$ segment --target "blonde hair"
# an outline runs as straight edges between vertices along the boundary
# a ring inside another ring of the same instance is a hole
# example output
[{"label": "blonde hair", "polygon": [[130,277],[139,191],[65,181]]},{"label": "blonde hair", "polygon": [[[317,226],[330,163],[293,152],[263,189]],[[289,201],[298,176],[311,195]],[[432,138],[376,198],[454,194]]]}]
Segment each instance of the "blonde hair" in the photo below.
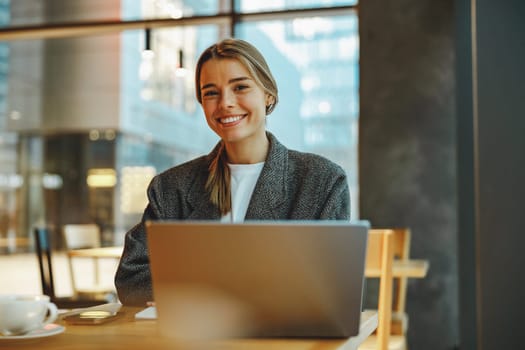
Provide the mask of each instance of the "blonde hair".
[{"label": "blonde hair", "polygon": [[[229,58],[238,60],[249,72],[254,80],[263,90],[268,95],[272,97],[271,103],[266,106],[266,115],[272,113],[278,101],[278,90],[277,85],[266,61],[260,52],[251,44],[243,40],[230,38],[221,41],[207,48],[201,55],[196,64],[195,78],[196,98],[202,104],[202,99],[200,81],[201,72],[203,64],[212,59],[220,59]],[[209,193],[211,202],[218,207],[222,215],[224,215],[231,211],[230,178],[230,174],[224,144],[221,145],[215,157],[211,162],[209,166],[209,173],[206,185],[206,189]]]}]

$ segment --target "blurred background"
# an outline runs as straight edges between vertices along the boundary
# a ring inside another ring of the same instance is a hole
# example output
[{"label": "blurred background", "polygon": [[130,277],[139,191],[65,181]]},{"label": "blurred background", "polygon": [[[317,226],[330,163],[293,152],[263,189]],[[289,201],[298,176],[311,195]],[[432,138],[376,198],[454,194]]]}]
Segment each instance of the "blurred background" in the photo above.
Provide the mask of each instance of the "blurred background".
[{"label": "blurred background", "polygon": [[[123,233],[139,220],[146,203],[145,189],[153,175],[182,162],[209,152],[219,139],[208,128],[194,92],[194,66],[199,54],[208,46],[223,38],[233,36],[246,39],[256,45],[267,59],[278,83],[281,103],[268,120],[268,126],[288,147],[323,154],[344,166],[349,176],[355,204],[358,196],[357,175],[358,64],[358,26],[357,13],[349,1],[272,1],[268,2],[228,1],[74,1],[3,1],[2,18],[6,25],[52,25],[61,22],[127,20],[207,16],[197,24],[121,31],[101,35],[96,33],[62,38],[17,40],[1,44],[2,70],[1,129],[1,201],[6,223],[15,235],[26,232],[39,220],[60,226],[67,223],[94,222],[102,227],[104,240],[115,242],[123,239]],[[273,11],[346,4],[347,10],[315,14],[285,13],[277,17],[268,12],[260,20],[240,21],[217,14],[233,10],[253,16],[262,11]],[[359,207],[354,206],[354,218]]]},{"label": "blurred background", "polygon": [[524,5],[517,0],[501,3],[470,0],[399,0],[395,1],[319,0],[0,0],[0,241],[0,292],[13,292],[17,277],[27,281],[25,288],[40,290],[31,230],[40,224],[55,228],[54,250],[64,250],[60,228],[67,224],[96,223],[101,229],[102,246],[122,245],[125,233],[139,220],[146,203],[145,189],[154,174],[209,151],[218,140],[208,127],[194,94],[194,66],[199,53],[211,44],[225,37],[244,38],[258,47],[267,60],[279,86],[280,103],[268,120],[268,128],[289,148],[322,154],[341,165],[347,171],[352,199],[352,218],[370,220],[374,227],[408,227],[412,229],[412,256],[430,261],[430,272],[425,279],[408,281],[409,347],[413,349],[443,349],[491,347],[499,341],[508,343],[513,328],[500,323],[503,314],[509,320],[521,319],[518,297],[523,290],[523,276],[516,283],[499,280],[499,267],[505,265],[509,275],[520,275],[514,260],[493,260],[497,254],[515,256],[523,220],[518,209],[523,193],[523,118],[523,82],[524,40]]}]

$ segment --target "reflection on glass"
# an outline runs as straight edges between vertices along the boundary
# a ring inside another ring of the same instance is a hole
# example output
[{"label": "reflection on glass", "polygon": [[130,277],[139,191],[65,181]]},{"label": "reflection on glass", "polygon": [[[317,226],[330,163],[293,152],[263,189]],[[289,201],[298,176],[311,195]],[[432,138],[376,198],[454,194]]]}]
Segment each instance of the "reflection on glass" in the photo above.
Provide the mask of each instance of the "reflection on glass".
[{"label": "reflection on glass", "polygon": [[96,188],[110,188],[115,186],[117,182],[115,169],[109,168],[94,168],[92,169],[88,169],[87,174],[86,182],[89,187]]},{"label": "reflection on glass", "polygon": [[28,1],[2,0],[0,4],[1,7],[8,8],[13,15],[10,22],[11,26],[50,24],[65,22],[101,20],[113,20],[120,17],[120,7],[118,2],[103,0],[86,0],[60,1],[38,0]]},{"label": "reflection on glass", "polygon": [[[357,202],[358,190],[357,179],[358,165],[357,158],[358,102],[358,29],[357,14],[343,16],[298,18],[286,21],[245,22],[238,25],[235,30],[239,37],[250,41],[260,49],[267,59],[279,86],[280,101],[275,111],[268,119],[268,128],[274,132],[288,147],[321,154],[341,165],[348,174],[353,204]],[[353,205],[352,217],[357,217],[357,206]]]},{"label": "reflection on glass", "polygon": [[148,202],[147,195],[147,187],[155,174],[156,174],[156,169],[151,166],[127,166],[122,168],[121,173],[121,181],[122,183],[121,188],[120,211],[124,214],[138,214],[142,213]]},{"label": "reflection on glass", "polygon": [[62,188],[63,184],[63,177],[58,174],[56,174],[44,173],[42,177],[42,185],[44,189],[55,190]]},{"label": "reflection on glass", "polygon": [[[222,12],[229,11],[230,0],[150,0],[141,0],[141,10],[143,18],[177,18],[204,15],[214,15]],[[134,2],[137,0],[128,0],[128,2],[132,1]]]},{"label": "reflection on glass", "polygon": [[151,53],[146,64],[143,57],[144,39],[144,31],[129,31],[122,34],[123,48],[122,52],[121,105],[121,127],[126,133],[137,134],[161,144],[181,149],[196,148],[202,151],[211,145],[212,140],[201,111],[194,95],[194,67],[199,54],[208,46],[220,39],[226,28],[214,25],[204,25],[167,28],[159,28],[151,31]]},{"label": "reflection on glass", "polygon": [[356,0],[267,0],[263,1],[243,0],[237,0],[236,11],[246,13],[264,11],[274,11],[296,9],[341,6],[347,6],[356,5],[358,1]]},{"label": "reflection on glass", "polygon": [[12,174],[0,173],[0,190],[2,191],[6,191],[10,189],[14,189],[19,188],[23,185],[24,181],[23,177],[18,174]]},{"label": "reflection on glass", "polygon": [[[103,35],[47,40],[23,40],[0,44],[0,217],[8,217],[9,231],[25,235],[33,223],[40,219],[58,227],[64,221],[96,221],[119,232],[126,230],[138,220],[144,207],[145,185],[153,172],[158,172],[210,151],[218,137],[209,129],[194,94],[193,70],[198,56],[208,45],[231,35],[229,25],[209,25],[151,29],[152,56],[142,57],[145,41],[143,29]],[[356,15],[341,14],[335,17],[308,17],[284,21],[244,22],[236,26],[236,35],[255,44],[266,57],[278,81],[281,99],[276,110],[268,119],[268,126],[288,147],[322,154],[342,165],[349,175],[353,202],[357,204],[358,56],[359,43]],[[0,26],[78,21],[156,18],[207,15],[230,12],[231,0],[136,0],[15,1],[0,1]],[[281,0],[250,1],[235,1],[237,11],[247,12],[352,5],[356,0],[293,1]],[[136,187],[129,187],[123,169],[146,169]],[[100,174],[87,169],[113,169],[118,172]],[[8,231],[0,227],[0,236]],[[43,134],[32,134],[39,129]]]}]

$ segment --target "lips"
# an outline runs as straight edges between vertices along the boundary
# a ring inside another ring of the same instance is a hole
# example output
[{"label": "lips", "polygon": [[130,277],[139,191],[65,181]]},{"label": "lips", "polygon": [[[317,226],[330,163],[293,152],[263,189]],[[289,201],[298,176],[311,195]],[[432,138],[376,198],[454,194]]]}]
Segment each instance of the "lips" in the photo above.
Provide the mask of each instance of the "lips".
[{"label": "lips", "polygon": [[240,115],[231,115],[223,117],[218,119],[218,122],[224,125],[225,124],[230,124],[235,123],[243,119],[246,115],[244,114]]}]

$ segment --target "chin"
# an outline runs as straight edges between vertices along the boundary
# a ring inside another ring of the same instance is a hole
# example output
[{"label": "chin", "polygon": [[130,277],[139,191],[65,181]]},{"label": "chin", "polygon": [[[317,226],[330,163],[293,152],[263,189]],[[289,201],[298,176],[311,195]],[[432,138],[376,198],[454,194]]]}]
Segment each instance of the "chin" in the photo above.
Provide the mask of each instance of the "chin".
[{"label": "chin", "polygon": [[224,142],[233,143],[242,141],[254,135],[252,134],[248,134],[240,132],[236,132],[232,133],[229,133],[223,134],[221,138]]}]

